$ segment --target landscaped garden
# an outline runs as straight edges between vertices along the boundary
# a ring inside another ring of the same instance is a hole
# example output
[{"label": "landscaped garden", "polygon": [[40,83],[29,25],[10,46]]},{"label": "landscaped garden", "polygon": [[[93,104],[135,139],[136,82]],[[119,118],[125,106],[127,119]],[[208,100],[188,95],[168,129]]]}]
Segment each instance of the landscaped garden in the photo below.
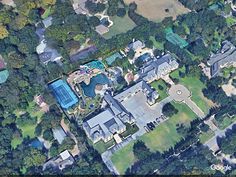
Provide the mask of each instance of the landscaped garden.
[{"label": "landscaped garden", "polygon": [[165,81],[164,81],[161,79],[158,80],[153,82],[152,81],[151,86],[158,92],[159,96],[159,97],[157,101],[160,101],[166,98],[167,96],[168,98],[167,89],[168,91],[168,86]]},{"label": "landscaped garden", "polygon": [[[177,110],[178,108],[178,112],[177,114],[173,116],[165,122],[161,123],[157,128],[150,132],[145,134],[139,138],[138,139],[143,141],[150,149],[152,151],[158,151],[162,152],[174,146],[181,139],[181,135],[177,132],[176,127],[177,129],[177,124],[184,124],[185,126],[189,126],[189,123],[196,118],[196,116],[187,105],[183,104],[175,103],[171,103],[174,105]],[[134,142],[132,142],[125,147],[114,154],[111,158],[111,159],[113,163],[117,169],[121,174],[125,173],[125,170],[134,163],[135,159],[132,151]]]},{"label": "landscaped garden", "polygon": [[202,91],[205,87],[204,83],[201,82],[199,78],[195,77],[186,76],[185,74],[185,77],[180,77],[179,75],[179,71],[183,72],[186,70],[183,68],[181,68],[171,73],[170,76],[173,79],[178,79],[180,84],[184,85],[185,86],[190,90],[192,95],[191,98],[204,113],[207,114],[209,110],[213,105],[212,101],[208,100],[203,94]]}]

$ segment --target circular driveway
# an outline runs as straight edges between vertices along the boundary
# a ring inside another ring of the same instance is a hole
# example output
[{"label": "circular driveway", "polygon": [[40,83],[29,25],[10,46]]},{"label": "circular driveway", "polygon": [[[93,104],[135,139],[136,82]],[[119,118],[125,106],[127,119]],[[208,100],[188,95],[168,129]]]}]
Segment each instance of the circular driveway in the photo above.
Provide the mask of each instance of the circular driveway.
[{"label": "circular driveway", "polygon": [[170,89],[169,90],[169,94],[174,100],[178,102],[182,102],[188,99],[191,95],[190,91],[184,86],[179,84],[177,85],[172,85]]}]

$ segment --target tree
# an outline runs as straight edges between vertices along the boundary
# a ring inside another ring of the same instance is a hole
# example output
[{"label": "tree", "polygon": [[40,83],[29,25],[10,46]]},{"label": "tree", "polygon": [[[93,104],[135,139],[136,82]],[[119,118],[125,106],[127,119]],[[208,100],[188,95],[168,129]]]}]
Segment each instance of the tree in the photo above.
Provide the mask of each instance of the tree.
[{"label": "tree", "polygon": [[153,53],[155,57],[156,56],[161,56],[163,52],[162,50],[156,49],[155,49]]},{"label": "tree", "polygon": [[49,153],[50,151],[50,156],[53,157],[58,155],[59,153],[59,145],[56,139],[55,142],[54,140],[50,148]]},{"label": "tree", "polygon": [[179,112],[178,111],[171,103],[170,103],[168,103],[164,105],[162,110],[163,114],[167,117],[171,117]]},{"label": "tree", "polygon": [[33,148],[30,148],[24,159],[24,164],[26,168],[35,167],[42,166],[46,159],[46,156],[44,154],[43,155],[41,151]]},{"label": "tree", "polygon": [[45,129],[43,133],[43,137],[45,140],[52,141],[54,139],[52,130],[51,129],[47,129],[46,130]]},{"label": "tree", "polygon": [[104,11],[106,7],[105,4],[101,3],[95,3],[90,0],[89,0],[85,2],[85,6],[89,11],[90,13],[94,14],[99,12],[103,12]]},{"label": "tree", "polygon": [[151,40],[147,40],[145,41],[145,45],[147,48],[151,48],[152,50],[153,46],[153,41]]},{"label": "tree", "polygon": [[31,117],[31,116],[28,112],[20,116],[17,120],[17,125],[22,126],[29,125],[33,125],[37,123],[37,118],[35,117]]},{"label": "tree", "polygon": [[108,6],[107,13],[109,16],[113,16],[117,14],[118,8],[119,7],[118,4],[119,0],[109,0],[108,2]]},{"label": "tree", "polygon": [[138,141],[134,144],[133,148],[133,152],[136,158],[140,160],[145,160],[151,153],[150,151],[144,143],[145,142],[139,141]]},{"label": "tree", "polygon": [[126,15],[126,11],[125,8],[120,8],[117,10],[117,14],[115,14],[119,17],[124,17]]},{"label": "tree", "polygon": [[98,26],[100,23],[100,19],[98,17],[94,16],[93,16],[89,18],[89,24],[94,27]]},{"label": "tree", "polygon": [[0,39],[2,39],[6,38],[9,34],[5,26],[0,25]]},{"label": "tree", "polygon": [[210,130],[210,129],[209,125],[208,125],[204,123],[202,123],[200,127],[201,131],[206,132]]},{"label": "tree", "polygon": [[59,148],[59,152],[61,152],[65,150],[72,150],[74,148],[75,144],[74,140],[69,137],[66,137],[63,141]]},{"label": "tree", "polygon": [[35,133],[34,131],[35,136],[37,136],[37,137],[41,135],[42,133],[42,127],[40,123],[38,124],[37,125],[35,129]]},{"label": "tree", "polygon": [[128,58],[132,59],[133,58],[135,54],[134,50],[130,49],[132,50],[129,50],[127,57],[128,55]]}]

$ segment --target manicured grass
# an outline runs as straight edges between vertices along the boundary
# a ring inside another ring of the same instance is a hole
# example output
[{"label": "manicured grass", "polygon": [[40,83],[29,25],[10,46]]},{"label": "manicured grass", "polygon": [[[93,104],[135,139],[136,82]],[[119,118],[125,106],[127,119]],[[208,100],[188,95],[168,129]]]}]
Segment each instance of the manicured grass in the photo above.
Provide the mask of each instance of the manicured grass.
[{"label": "manicured grass", "polygon": [[22,131],[22,134],[25,139],[28,135],[30,138],[34,138],[35,136],[34,132],[37,125],[27,125],[19,127]]},{"label": "manicured grass", "polygon": [[145,142],[148,147],[153,151],[157,151],[157,150],[162,152],[170,148],[176,144],[181,138],[181,135],[178,134],[176,130],[176,125],[179,124],[183,124],[189,127],[189,123],[196,118],[196,116],[187,105],[173,102],[174,103],[172,103],[179,112],[175,115],[173,116],[164,123],[160,124],[155,130],[142,136],[140,139]]},{"label": "manicured grass", "polygon": [[226,117],[225,115],[222,122],[220,122],[216,120],[214,120],[214,121],[219,129],[223,130],[224,129],[234,122],[236,121],[236,116],[232,117],[232,118],[226,115]]},{"label": "manicured grass", "polygon": [[150,36],[150,39],[153,43],[154,47],[160,50],[164,50],[164,44],[165,43],[156,41],[154,36]]},{"label": "manicured grass", "polygon": [[232,17],[228,17],[227,19],[226,17],[226,22],[228,26],[232,26],[232,25],[236,24],[236,18]]},{"label": "manicured grass", "polygon": [[134,141],[131,142],[126,146],[112,155],[111,160],[120,174],[124,174],[127,168],[131,166],[135,161],[135,156],[134,158],[133,149]]},{"label": "manicured grass", "polygon": [[101,154],[107,150],[109,148],[115,144],[115,142],[113,138],[112,140],[108,141],[110,142],[104,143],[104,141],[102,141],[102,140],[94,144],[90,141],[92,140],[89,140],[91,145],[91,143],[92,143],[95,149]]},{"label": "manicured grass", "polygon": [[[181,139],[181,135],[177,133],[177,129],[176,131],[177,126],[175,125],[183,123],[188,127],[190,122],[196,118],[196,116],[187,105],[183,104],[175,103],[173,101],[173,105],[179,110],[178,114],[177,114],[173,116],[165,122],[160,124],[157,128],[150,132],[145,134],[137,139],[144,141],[146,145],[150,148],[151,151],[158,151],[162,152],[174,146]],[[131,142],[125,147],[114,154],[113,155],[111,159],[113,163],[117,169],[121,174],[124,174],[125,170],[133,164],[135,160],[132,150],[134,142]]]},{"label": "manicured grass", "polygon": [[[37,117],[38,121],[39,121],[44,113],[44,112],[40,110],[38,106],[33,102],[30,102],[29,105],[25,111],[23,111],[23,112],[27,112],[33,117]],[[19,126],[19,127],[22,131],[23,138],[27,137],[28,135],[30,138],[34,138],[35,137],[34,133],[35,127],[36,129],[37,124],[33,125],[29,125]],[[16,110],[14,113],[16,114],[17,118],[19,118],[20,114],[22,111],[20,110]]]},{"label": "manicured grass", "polygon": [[50,7],[48,8],[47,8],[43,14],[40,16],[44,19],[45,19],[52,14],[52,8]]},{"label": "manicured grass", "polygon": [[[152,81],[151,86],[158,92],[159,96],[158,101],[160,101],[167,97],[168,97],[167,90],[168,88],[166,82],[161,79],[158,80],[153,82]],[[162,90],[158,87],[160,86],[164,88]]]},{"label": "manicured grass", "polygon": [[178,71],[181,70],[183,73],[184,69],[183,68],[179,68],[181,69],[174,71],[174,72],[170,74],[171,78],[176,78],[180,81],[178,82],[188,88],[191,92],[192,96],[191,98],[204,113],[207,114],[210,108],[213,104],[212,102],[205,97],[204,96],[202,92],[202,89],[206,87],[205,86],[197,77],[192,77],[186,76],[183,78],[179,77]]},{"label": "manicured grass", "polygon": [[14,137],[11,142],[12,149],[13,147],[15,149],[17,146],[18,145],[22,143],[23,139],[19,137]]},{"label": "manicured grass", "polygon": [[207,131],[209,132],[201,132],[200,136],[199,137],[201,143],[203,144],[215,135],[213,131],[211,130]]},{"label": "manicured grass", "polygon": [[117,16],[111,17],[111,20],[114,22],[113,27],[112,25],[109,29],[109,32],[105,34],[104,35],[105,38],[108,39],[118,34],[125,33],[129,30],[133,29],[136,26],[134,22],[129,18],[127,14],[125,14],[127,15],[122,18],[123,17],[119,17]]}]

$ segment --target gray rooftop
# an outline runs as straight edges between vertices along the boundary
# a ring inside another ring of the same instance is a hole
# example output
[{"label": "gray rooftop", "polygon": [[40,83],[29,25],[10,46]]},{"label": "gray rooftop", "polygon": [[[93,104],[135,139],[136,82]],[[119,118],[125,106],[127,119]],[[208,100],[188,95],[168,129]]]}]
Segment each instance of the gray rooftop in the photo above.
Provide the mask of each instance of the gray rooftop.
[{"label": "gray rooftop", "polygon": [[133,42],[128,45],[129,49],[133,49],[134,51],[138,49],[138,48],[142,48],[146,46],[145,45],[142,41],[138,40],[137,40]]},{"label": "gray rooftop", "polygon": [[228,64],[230,65],[231,64],[235,62],[236,62],[236,48],[232,43],[228,41],[224,41],[223,43],[222,41],[222,47],[221,49],[217,54],[213,54],[208,61],[208,65],[210,65],[211,69],[211,75],[212,77],[216,76],[220,72],[220,68]]},{"label": "gray rooftop", "polygon": [[61,144],[65,138],[67,136],[65,132],[62,128],[61,125],[60,127],[53,129],[53,134],[54,138],[58,141],[59,144]]},{"label": "gray rooftop", "polygon": [[157,75],[161,74],[161,73],[166,71],[166,68],[174,68],[179,65],[178,64],[174,58],[169,54],[167,54],[159,58],[155,58],[152,60],[148,62],[142,67],[138,73],[140,78],[142,78],[147,81],[148,81],[148,78],[156,78]]}]

